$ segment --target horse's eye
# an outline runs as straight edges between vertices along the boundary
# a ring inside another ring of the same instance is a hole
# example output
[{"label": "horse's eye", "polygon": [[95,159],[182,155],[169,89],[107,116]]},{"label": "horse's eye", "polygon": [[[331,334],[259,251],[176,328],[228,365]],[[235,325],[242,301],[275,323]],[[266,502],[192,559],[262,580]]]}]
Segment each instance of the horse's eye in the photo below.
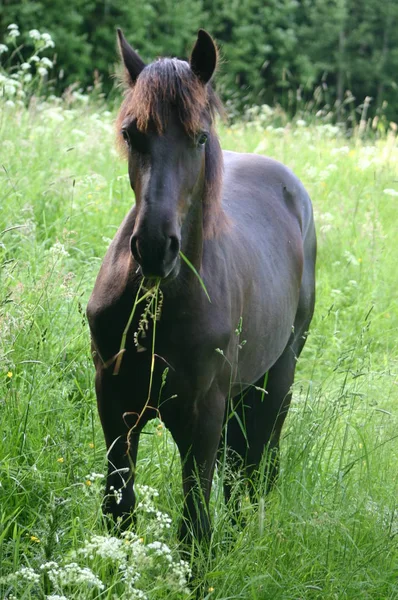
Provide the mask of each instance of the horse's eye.
[{"label": "horse's eye", "polygon": [[121,132],[122,135],[125,142],[129,147],[130,144],[130,140],[129,135],[126,129],[122,129]]},{"label": "horse's eye", "polygon": [[198,137],[197,142],[199,146],[203,146],[206,142],[208,138],[208,135],[205,133],[201,133]]}]

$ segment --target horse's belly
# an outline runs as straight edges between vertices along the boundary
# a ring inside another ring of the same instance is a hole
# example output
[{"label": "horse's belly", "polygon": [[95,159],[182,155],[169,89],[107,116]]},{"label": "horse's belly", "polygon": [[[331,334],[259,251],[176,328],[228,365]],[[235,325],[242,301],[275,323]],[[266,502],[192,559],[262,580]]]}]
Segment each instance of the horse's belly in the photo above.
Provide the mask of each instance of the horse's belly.
[{"label": "horse's belly", "polygon": [[265,374],[275,363],[283,352],[287,345],[293,329],[299,298],[299,286],[294,282],[290,282],[290,286],[286,284],[285,289],[274,289],[272,293],[269,289],[263,294],[257,292],[253,299],[244,308],[241,323],[241,332],[239,336],[239,341],[236,364],[235,382],[239,385],[243,383],[252,384]]}]

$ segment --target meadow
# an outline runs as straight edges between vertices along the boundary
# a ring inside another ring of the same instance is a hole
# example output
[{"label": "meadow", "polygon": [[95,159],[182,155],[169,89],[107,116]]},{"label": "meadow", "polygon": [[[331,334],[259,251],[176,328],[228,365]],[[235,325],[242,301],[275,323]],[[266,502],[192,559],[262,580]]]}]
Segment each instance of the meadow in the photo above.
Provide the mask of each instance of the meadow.
[{"label": "meadow", "polygon": [[298,364],[293,402],[281,439],[281,474],[275,489],[266,500],[259,489],[258,503],[242,498],[243,524],[234,528],[223,502],[221,474],[216,474],[212,496],[213,536],[210,549],[196,548],[195,572],[201,574],[188,586],[190,564],[180,561],[176,532],[182,504],[179,455],[161,421],[153,421],[145,430],[139,452],[137,486],[139,499],[137,531],[121,538],[108,532],[100,515],[106,452],[96,408],[93,369],[85,307],[108,244],[134,201],[125,164],[115,151],[112,112],[78,95],[72,103],[54,99],[24,107],[1,104],[0,120],[0,598],[8,600],[38,598],[55,600],[184,598],[272,600],[398,599],[398,356],[397,241],[398,151],[394,126],[378,136],[345,135],[343,130],[320,120],[278,124],[275,112],[265,107],[240,124],[219,126],[223,148],[267,154],[284,162],[302,179],[313,200],[318,235],[317,304],[309,338]]}]

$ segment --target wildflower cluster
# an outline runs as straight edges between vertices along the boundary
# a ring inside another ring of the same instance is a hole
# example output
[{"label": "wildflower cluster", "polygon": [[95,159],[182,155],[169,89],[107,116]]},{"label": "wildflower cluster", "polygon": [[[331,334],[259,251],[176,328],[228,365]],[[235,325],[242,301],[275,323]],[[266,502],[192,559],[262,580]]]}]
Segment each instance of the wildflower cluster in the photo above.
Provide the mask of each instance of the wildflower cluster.
[{"label": "wildflower cluster", "polygon": [[168,514],[157,509],[153,500],[159,495],[157,490],[149,486],[136,484],[135,488],[139,500],[137,506],[137,510],[140,510],[153,518],[156,529],[162,531],[170,528],[172,521]]},{"label": "wildflower cluster", "polygon": [[[17,24],[10,24],[7,29],[5,37],[6,44],[0,44],[0,98],[4,98],[6,106],[13,107],[17,104],[22,105],[34,93],[39,94],[42,90],[43,82],[53,67],[53,62],[50,58],[40,55],[46,50],[55,46],[50,33],[40,33],[37,29],[33,29],[28,33],[28,38],[33,47],[33,53],[25,60],[21,53],[22,48],[16,41],[21,34]],[[14,62],[17,57],[19,62]]]},{"label": "wildflower cluster", "polygon": [[67,589],[71,587],[86,588],[96,588],[100,590],[104,590],[106,585],[96,576],[92,570],[87,567],[80,567],[75,561],[60,567],[55,561],[50,561],[40,566],[40,570],[46,573],[50,581],[57,591]]},{"label": "wildflower cluster", "polygon": [[[153,517],[149,524],[146,517],[145,539],[132,531],[123,532],[120,537],[109,535],[93,535],[61,562],[48,561],[35,568],[23,565],[19,570],[0,579],[0,583],[9,586],[10,592],[17,594],[22,591],[28,590],[37,595],[44,590],[50,591],[51,595],[45,596],[46,600],[64,600],[71,597],[77,600],[85,600],[94,591],[106,594],[116,586],[123,598],[147,600],[150,590],[163,590],[166,594],[175,593],[181,595],[189,595],[188,582],[191,576],[190,565],[173,552],[165,540],[164,533],[170,528],[171,520],[167,514],[160,511],[154,503],[159,494],[157,490],[145,485],[137,485],[136,489],[139,499],[137,510]],[[94,472],[86,476],[86,480],[95,482],[103,478]]]}]

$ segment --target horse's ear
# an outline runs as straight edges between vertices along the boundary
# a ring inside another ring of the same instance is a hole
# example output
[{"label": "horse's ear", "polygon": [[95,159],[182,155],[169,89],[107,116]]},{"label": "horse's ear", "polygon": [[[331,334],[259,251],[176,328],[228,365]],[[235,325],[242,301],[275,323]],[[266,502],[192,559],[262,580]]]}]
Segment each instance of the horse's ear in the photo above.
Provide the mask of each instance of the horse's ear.
[{"label": "horse's ear", "polygon": [[201,29],[198,32],[197,40],[191,54],[190,61],[190,65],[192,70],[205,85],[211,78],[217,66],[217,47],[211,36],[204,30]]},{"label": "horse's ear", "polygon": [[126,40],[120,28],[117,29],[118,42],[120,53],[125,67],[128,75],[128,80],[130,84],[134,84],[137,78],[146,65],[135,51],[131,47]]}]

